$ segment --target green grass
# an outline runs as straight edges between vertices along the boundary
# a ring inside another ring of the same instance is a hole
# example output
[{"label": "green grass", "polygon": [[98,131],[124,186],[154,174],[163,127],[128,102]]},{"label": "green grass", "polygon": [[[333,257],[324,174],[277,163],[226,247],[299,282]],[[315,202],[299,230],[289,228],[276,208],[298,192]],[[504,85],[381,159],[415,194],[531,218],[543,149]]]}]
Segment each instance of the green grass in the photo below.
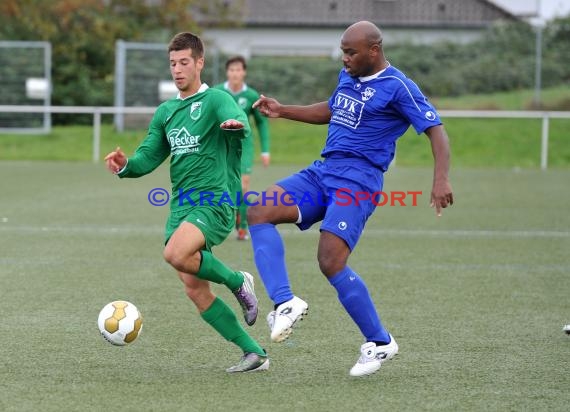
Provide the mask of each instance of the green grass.
[{"label": "green grass", "polygon": [[[535,108],[534,100],[535,96],[534,90],[530,89],[523,89],[521,90],[506,92],[499,92],[491,94],[465,95],[460,97],[446,98],[435,98],[431,99],[439,110],[448,109],[468,109],[491,110],[530,110]],[[548,110],[570,110],[570,84],[547,88],[542,89],[540,95],[541,103],[541,108]]]},{"label": "green grass", "polygon": [[[539,168],[540,163],[541,119],[481,119],[443,118],[444,122],[451,140],[454,167]],[[92,157],[92,126],[55,126],[49,135],[0,134],[0,160],[56,160],[89,161]],[[319,157],[326,138],[326,126],[316,126],[279,119],[271,119],[272,150],[272,161],[276,164],[306,164]],[[530,89],[514,92],[467,96],[451,99],[435,99],[438,109],[489,109],[516,110],[528,108],[528,102],[532,102],[533,93]],[[570,141],[567,131],[570,127],[570,119],[551,119],[549,141],[549,168],[570,168]],[[424,136],[418,137],[411,128],[401,139],[398,145],[398,163],[407,166],[430,166],[433,162],[429,145]],[[145,136],[145,130],[117,133],[110,124],[102,125],[101,157],[119,145],[130,155]],[[564,102],[570,102],[570,86],[542,90],[542,96],[545,107],[564,108]],[[256,136],[256,153],[260,152]]]},{"label": "green grass", "polygon": [[[267,373],[229,376],[223,370],[239,358],[239,351],[216,335],[198,316],[175,274],[162,260],[162,228],[168,210],[149,206],[146,196],[151,187],[169,187],[168,171],[165,166],[143,179],[121,181],[109,175],[101,165],[67,162],[0,162],[0,314],[0,411],[114,410],[207,411],[240,410],[244,411],[513,410],[566,411],[570,400],[570,340],[560,329],[570,321],[570,259],[569,171],[561,170],[453,169],[452,177],[457,202],[438,219],[427,205],[432,169],[396,167],[387,174],[385,190],[422,190],[418,207],[383,207],[371,218],[350,263],[367,282],[383,320],[400,345],[400,355],[371,377],[351,380],[347,372],[357,358],[361,336],[336,299],[335,291],[318,272],[316,253],[317,231],[299,233],[291,227],[282,228],[294,290],[311,304],[311,312],[286,344],[270,344],[264,317],[272,306],[258,281],[261,310],[259,322],[249,330],[268,350],[273,364]],[[116,348],[103,341],[96,327],[97,313],[107,302],[125,298],[137,304],[145,319],[142,334],[130,347]],[[255,272],[250,245],[229,239],[214,252],[232,267]],[[295,170],[298,166],[275,166],[267,170],[255,169],[253,183],[257,190]],[[238,312],[239,308],[233,296],[220,286],[213,289]]]},{"label": "green grass", "polygon": [[[479,168],[484,167],[535,168],[540,167],[541,135],[541,119],[474,119],[444,118],[443,120],[450,139],[453,167],[466,167]],[[424,135],[419,136],[411,129],[398,142],[397,162],[402,165],[411,166],[427,166],[433,164],[433,160],[429,143]],[[564,119],[551,119],[550,128],[548,166],[554,168],[561,167],[566,168],[570,166],[570,140],[567,131],[570,126],[570,120]]]},{"label": "green grass", "polygon": [[[536,168],[540,167],[541,119],[478,119],[444,118],[444,122],[451,141],[454,167],[467,167]],[[88,126],[75,126],[71,127],[54,127],[51,134],[43,136],[13,135],[0,135],[0,160],[60,160],[89,161],[92,157],[92,129]],[[271,121],[272,145],[272,161],[276,164],[306,164],[319,157],[326,138],[326,126],[317,126],[278,119]],[[425,135],[419,136],[411,128],[398,142],[397,162],[402,165],[411,166],[430,166],[433,162],[430,146]],[[570,127],[570,120],[562,119],[551,119],[550,124],[549,157],[549,167],[560,168],[570,168],[570,141],[567,131]],[[102,129],[101,156],[120,146],[130,155],[145,136],[145,131],[133,131],[118,133],[109,125],[104,125]],[[260,152],[256,146],[256,153]]]}]

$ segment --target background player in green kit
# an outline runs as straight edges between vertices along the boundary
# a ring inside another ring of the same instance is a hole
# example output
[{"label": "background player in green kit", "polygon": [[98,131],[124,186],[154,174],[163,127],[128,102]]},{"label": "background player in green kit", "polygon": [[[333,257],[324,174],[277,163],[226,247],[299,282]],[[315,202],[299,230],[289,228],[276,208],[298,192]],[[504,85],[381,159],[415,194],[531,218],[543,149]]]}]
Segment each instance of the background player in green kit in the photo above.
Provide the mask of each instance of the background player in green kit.
[{"label": "background player in green kit", "polygon": [[[247,66],[245,58],[241,56],[235,56],[228,59],[225,64],[227,81],[214,87],[228,92],[245,112],[248,117],[253,116],[258,130],[260,140],[261,152],[261,159],[265,168],[270,164],[270,143],[268,122],[267,118],[261,115],[258,110],[252,107],[253,103],[257,101],[260,97],[258,92],[245,83],[246,72]],[[252,171],[254,154],[253,133],[248,133],[243,141],[242,164],[241,168],[242,178],[242,193],[248,192],[250,188],[250,178]],[[238,231],[238,240],[247,240],[249,237],[247,231],[247,204],[244,201],[239,207],[236,223]]]},{"label": "background player in green kit", "polygon": [[270,362],[264,350],[243,328],[230,307],[212,293],[209,282],[224,284],[234,293],[243,310],[246,323],[252,326],[257,316],[257,299],[254,293],[253,278],[249,273],[231,270],[211,253],[211,248],[223,242],[235,225],[235,208],[231,200],[240,187],[241,141],[250,132],[246,115],[226,93],[210,88],[199,79],[204,65],[204,48],[200,38],[191,33],[179,33],[171,41],[168,48],[171,74],[179,91],[178,96],[161,104],[157,109],[150,123],[147,136],[128,160],[119,147],[105,157],[107,168],[121,178],[142,176],[151,172],[170,156],[170,172],[172,187],[169,218],[166,224],[164,258],[177,272],[184,285],[186,293],[196,306],[202,318],[226,339],[240,347],[244,353],[239,363],[226,370],[230,372],[242,372],[267,369]]}]

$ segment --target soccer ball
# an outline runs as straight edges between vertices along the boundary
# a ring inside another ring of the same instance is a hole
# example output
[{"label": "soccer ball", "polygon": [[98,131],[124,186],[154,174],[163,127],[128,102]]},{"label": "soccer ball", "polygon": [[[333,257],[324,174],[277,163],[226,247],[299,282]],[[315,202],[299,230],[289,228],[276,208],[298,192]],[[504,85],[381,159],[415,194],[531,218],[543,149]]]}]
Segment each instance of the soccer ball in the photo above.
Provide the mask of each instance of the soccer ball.
[{"label": "soccer ball", "polygon": [[98,321],[98,327],[103,337],[109,342],[114,345],[122,346],[132,342],[138,337],[142,329],[142,317],[135,305],[127,301],[113,301],[104,306],[99,314]]}]

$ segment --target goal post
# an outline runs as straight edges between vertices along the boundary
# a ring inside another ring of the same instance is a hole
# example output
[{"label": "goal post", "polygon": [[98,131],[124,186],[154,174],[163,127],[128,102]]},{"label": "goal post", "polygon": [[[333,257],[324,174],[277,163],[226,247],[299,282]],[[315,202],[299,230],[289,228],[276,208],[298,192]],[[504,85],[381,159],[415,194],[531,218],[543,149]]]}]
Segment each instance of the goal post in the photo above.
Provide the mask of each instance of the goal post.
[{"label": "goal post", "polygon": [[52,56],[51,43],[42,41],[0,41],[0,87],[2,91],[0,95],[0,105],[42,105],[47,109],[41,113],[0,113],[0,133],[25,133],[30,134],[49,133],[51,129],[51,114],[47,108],[51,107],[52,84],[51,74]]}]

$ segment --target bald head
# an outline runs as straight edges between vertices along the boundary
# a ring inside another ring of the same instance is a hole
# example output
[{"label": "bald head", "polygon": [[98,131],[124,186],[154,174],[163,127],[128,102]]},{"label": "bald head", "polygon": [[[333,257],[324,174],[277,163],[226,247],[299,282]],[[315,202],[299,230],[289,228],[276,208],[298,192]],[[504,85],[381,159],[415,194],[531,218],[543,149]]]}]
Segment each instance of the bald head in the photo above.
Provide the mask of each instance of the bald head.
[{"label": "bald head", "polygon": [[368,76],[378,72],[389,65],[384,56],[382,46],[382,34],[378,27],[369,21],[359,21],[346,29],[341,38],[341,49],[343,53],[343,62],[347,73],[354,77]]},{"label": "bald head", "polygon": [[368,21],[360,21],[353,24],[347,28],[343,35],[343,39],[355,41],[360,41],[365,40],[368,45],[372,45],[377,44],[381,45],[382,41],[382,34],[379,28],[374,24]]}]

